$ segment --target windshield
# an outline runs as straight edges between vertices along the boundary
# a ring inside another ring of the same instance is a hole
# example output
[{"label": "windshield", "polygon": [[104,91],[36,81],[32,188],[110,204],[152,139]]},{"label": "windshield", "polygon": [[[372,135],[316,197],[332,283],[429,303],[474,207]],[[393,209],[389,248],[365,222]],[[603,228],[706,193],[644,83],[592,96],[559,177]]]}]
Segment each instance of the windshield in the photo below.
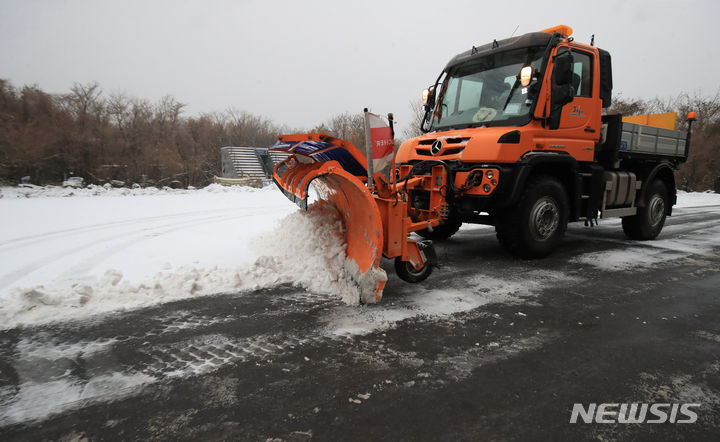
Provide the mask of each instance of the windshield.
[{"label": "windshield", "polygon": [[522,66],[531,65],[536,73],[540,68],[545,47],[533,47],[493,54],[466,62],[450,68],[445,78],[438,106],[434,113],[433,130],[479,126],[514,126],[527,124],[529,120],[529,112],[532,102],[528,91],[539,79],[533,78],[529,87],[521,87],[519,77]]}]

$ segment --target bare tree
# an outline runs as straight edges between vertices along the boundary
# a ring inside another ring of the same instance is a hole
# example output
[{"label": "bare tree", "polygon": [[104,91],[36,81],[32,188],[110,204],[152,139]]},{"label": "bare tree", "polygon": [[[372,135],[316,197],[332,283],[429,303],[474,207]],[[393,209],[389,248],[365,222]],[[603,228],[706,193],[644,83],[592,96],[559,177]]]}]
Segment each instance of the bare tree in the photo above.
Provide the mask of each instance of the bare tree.
[{"label": "bare tree", "polygon": [[[67,95],[54,95],[46,93],[36,86],[13,87],[7,80],[0,79],[0,180],[15,182],[28,174],[36,184],[57,183],[70,173],[78,174],[93,182],[104,183],[111,179],[138,181],[144,175],[160,184],[180,179],[188,185],[201,186],[207,184],[219,167],[219,147],[224,144],[265,147],[275,142],[277,134],[303,131],[278,126],[269,119],[236,109],[198,116],[183,116],[184,104],[167,95],[155,103],[121,94],[114,94],[104,99],[98,83],[75,84]],[[678,113],[678,128],[687,129],[687,112],[696,111],[698,117],[693,126],[692,144],[688,160],[676,173],[679,188],[697,191],[709,189],[720,191],[720,90],[712,96],[682,93],[675,97],[647,99],[616,97],[610,110],[628,115],[671,111]],[[344,113],[336,115],[312,130],[350,141],[363,150],[365,137],[363,113]],[[420,135],[419,124],[424,113],[421,103],[417,100],[409,103],[415,120],[402,133],[408,138]]]},{"label": "bare tree", "polygon": [[114,123],[121,131],[126,130],[130,119],[130,115],[131,99],[124,94],[111,94],[106,101],[106,110]]},{"label": "bare tree", "polygon": [[363,113],[354,113],[347,112],[337,115],[313,129],[312,132],[322,132],[334,137],[349,141],[361,150],[365,148],[365,136],[364,117]]},{"label": "bare tree", "polygon": [[417,99],[409,102],[409,106],[412,112],[410,125],[406,127],[403,131],[403,136],[407,139],[413,138],[422,135],[423,133],[420,128],[425,114],[425,110],[421,99]]},{"label": "bare tree", "polygon": [[225,116],[226,135],[228,144],[239,146],[248,146],[265,147],[274,143],[278,134],[279,130],[276,125],[266,118],[254,115],[247,112],[231,108],[226,111]]},{"label": "bare tree", "polygon": [[172,95],[164,95],[155,106],[155,122],[162,127],[166,127],[172,130],[175,128],[182,110],[186,105],[177,101]]},{"label": "bare tree", "polygon": [[98,82],[92,82],[85,85],[76,82],[71,89],[71,93],[66,95],[66,102],[69,106],[70,111],[73,113],[82,126],[85,125],[89,116],[99,117],[101,113],[103,104],[99,97],[102,93]]}]

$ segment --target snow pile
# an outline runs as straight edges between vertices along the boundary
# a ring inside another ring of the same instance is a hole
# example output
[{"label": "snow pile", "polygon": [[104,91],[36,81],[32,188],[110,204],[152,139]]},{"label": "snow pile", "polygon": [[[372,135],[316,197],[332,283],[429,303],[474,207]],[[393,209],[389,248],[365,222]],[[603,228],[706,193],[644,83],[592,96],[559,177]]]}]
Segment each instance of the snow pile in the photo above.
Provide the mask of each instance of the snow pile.
[{"label": "snow pile", "polygon": [[242,192],[254,192],[261,191],[264,189],[245,186],[225,186],[215,183],[198,190],[191,187],[187,189],[175,189],[168,187],[159,188],[155,187],[147,187],[143,188],[138,186],[116,188],[109,184],[101,186],[91,184],[84,188],[79,180],[71,180],[78,177],[73,177],[62,184],[64,186],[39,186],[27,184],[16,187],[0,187],[0,198],[30,198],[43,197],[48,198],[65,197],[114,196],[137,196],[160,195],[176,195],[187,194],[196,192],[219,193]]},{"label": "snow pile", "polygon": [[71,177],[62,182],[62,187],[82,188],[84,184],[84,179],[81,177]]},{"label": "snow pile", "polygon": [[192,297],[265,288],[288,282],[316,293],[334,294],[349,304],[373,301],[373,289],[378,278],[385,278],[384,271],[360,275],[355,263],[346,257],[343,225],[336,209],[324,200],[309,205],[308,211],[296,211],[277,222],[274,230],[260,235],[249,244],[256,258],[252,265],[242,264],[228,267],[214,266],[205,269],[192,266],[170,267],[138,282],[127,278],[120,270],[108,269],[102,275],[64,280],[56,280],[26,288],[16,288],[3,296],[0,305],[0,329],[23,324],[34,324],[69,318],[77,318],[112,311],[124,311]]},{"label": "snow pile", "polygon": [[677,205],[674,207],[696,207],[716,205],[720,205],[720,194],[710,191],[702,192],[691,192],[677,191]]},{"label": "snow pile", "polygon": [[3,303],[0,307],[0,328],[7,328],[25,324],[36,324],[71,318],[75,319],[112,311],[127,311],[160,303],[164,303],[196,296],[212,294],[235,289],[240,290],[243,286],[243,279],[236,270],[214,268],[204,269],[188,268],[179,268],[172,272],[160,272],[150,279],[139,283],[123,280],[123,274],[116,270],[107,270],[105,274],[98,278],[90,278],[87,282],[67,284],[58,282],[22,289],[16,289],[3,299]]},{"label": "snow pile", "polygon": [[319,200],[309,206],[307,212],[299,211],[291,214],[281,221],[274,231],[259,238],[253,244],[258,250],[273,251],[270,255],[261,256],[249,271],[263,285],[283,283],[290,283],[301,286],[313,292],[332,294],[340,297],[345,303],[355,305],[361,302],[374,302],[374,289],[378,280],[386,280],[386,275],[381,271],[369,271],[364,275],[360,273],[356,263],[346,257],[345,231],[338,210],[325,200]]}]

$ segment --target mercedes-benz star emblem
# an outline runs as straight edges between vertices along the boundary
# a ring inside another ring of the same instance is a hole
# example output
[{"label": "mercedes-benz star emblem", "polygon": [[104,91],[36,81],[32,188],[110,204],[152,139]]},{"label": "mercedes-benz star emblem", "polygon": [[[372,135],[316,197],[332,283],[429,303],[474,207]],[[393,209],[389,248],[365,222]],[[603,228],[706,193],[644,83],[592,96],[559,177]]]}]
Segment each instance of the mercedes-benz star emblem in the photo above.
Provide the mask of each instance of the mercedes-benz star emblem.
[{"label": "mercedes-benz star emblem", "polygon": [[431,146],[430,150],[432,155],[437,155],[442,149],[443,145],[442,140],[436,140]]}]

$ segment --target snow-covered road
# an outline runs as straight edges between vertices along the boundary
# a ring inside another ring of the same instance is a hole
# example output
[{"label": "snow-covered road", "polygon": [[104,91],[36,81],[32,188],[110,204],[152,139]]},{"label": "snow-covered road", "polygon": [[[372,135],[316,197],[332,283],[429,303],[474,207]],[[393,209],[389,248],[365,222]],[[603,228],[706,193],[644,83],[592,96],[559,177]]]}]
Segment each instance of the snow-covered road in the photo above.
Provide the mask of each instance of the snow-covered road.
[{"label": "snow-covered road", "polygon": [[[4,330],[0,330],[0,439],[105,439],[120,436],[127,439],[296,439],[315,434],[320,439],[345,439],[349,433],[365,438],[418,439],[432,435],[483,434],[494,440],[521,433],[521,439],[628,439],[660,429],[667,438],[690,434],[699,439],[720,429],[720,342],[718,285],[720,281],[720,202],[715,194],[680,194],[680,203],[657,241],[627,241],[616,218],[591,228],[571,224],[561,248],[549,258],[535,261],[512,260],[499,246],[491,227],[467,225],[452,239],[436,245],[442,264],[423,284],[407,284],[392,274],[392,262],[382,262],[390,277],[382,303],[355,307],[340,302],[325,279],[295,287],[284,277],[311,278],[283,261],[306,255],[324,239],[300,234],[316,224],[301,224],[294,206],[272,190],[215,189],[130,196],[0,199],[0,209],[13,208],[16,215],[42,214],[48,225],[2,221],[17,230],[2,237],[0,246],[16,252],[19,259],[7,261],[15,269],[47,263],[2,291]],[[702,403],[697,426],[566,427],[570,404],[577,402],[650,402],[663,400]],[[61,228],[47,221],[59,207],[72,207],[86,218],[65,217]],[[263,268],[252,260],[281,252],[285,241],[297,255],[281,255]],[[322,268],[323,260],[301,263],[312,269]],[[273,228],[289,216],[288,228]],[[44,289],[21,288],[32,283],[45,285]],[[122,215],[109,212],[109,207],[123,208]]]},{"label": "snow-covered road", "polygon": [[[286,262],[294,258],[303,260],[328,258],[314,256],[312,246],[302,252],[300,242],[314,243],[322,239],[322,228],[319,236],[304,237],[298,224],[278,228],[278,222],[298,210],[274,186],[256,189],[213,185],[201,190],[114,189],[0,188],[0,328],[8,328],[22,324],[32,324],[76,318],[116,310],[127,310],[185,298],[234,291],[250,290],[290,282],[296,275],[302,285],[318,291],[332,291],[331,282],[322,278],[323,262],[306,267],[315,269],[315,273],[302,275]],[[678,207],[720,205],[720,195],[709,193],[680,193]],[[254,263],[264,255],[278,256],[285,258],[272,260],[259,267]],[[274,230],[276,237],[271,241],[259,241],[258,237],[271,235]],[[330,250],[337,256],[337,248],[325,244],[324,255]],[[608,265],[618,265],[617,257],[607,257]],[[598,257],[586,257],[593,262],[598,262]],[[478,229],[477,225],[463,228]]]}]

